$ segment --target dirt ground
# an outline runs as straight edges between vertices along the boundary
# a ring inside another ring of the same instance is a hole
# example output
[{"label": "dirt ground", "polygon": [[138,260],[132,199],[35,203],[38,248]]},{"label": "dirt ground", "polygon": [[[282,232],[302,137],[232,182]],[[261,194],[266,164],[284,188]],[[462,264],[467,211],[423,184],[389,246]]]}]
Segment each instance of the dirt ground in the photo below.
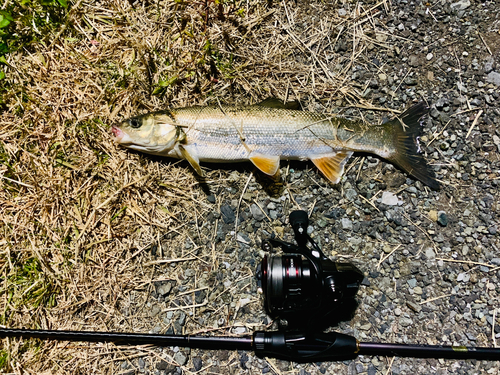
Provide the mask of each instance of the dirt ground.
[{"label": "dirt ground", "polygon": [[[291,242],[294,236],[287,219],[291,210],[302,209],[311,215],[310,233],[330,259],[353,263],[367,276],[357,298],[359,306],[353,319],[332,328],[365,341],[496,347],[499,337],[500,252],[499,223],[500,146],[500,16],[498,1],[416,2],[383,0],[315,2],[295,1],[91,1],[3,2],[2,17],[9,12],[14,20],[1,29],[12,50],[1,55],[0,104],[0,322],[4,327],[23,328],[224,335],[244,335],[276,327],[266,313],[253,275],[264,254],[259,244],[271,235]],[[122,148],[113,141],[111,125],[131,116],[165,108],[222,103],[252,105],[270,97],[299,101],[304,109],[378,123],[423,100],[431,106],[420,137],[421,149],[442,187],[438,192],[430,189],[382,159],[360,154],[350,159],[343,181],[333,186],[308,162],[282,162],[280,180],[272,181],[246,163],[232,165],[202,164],[207,177],[199,179],[187,162],[150,156]],[[318,374],[500,374],[500,364],[492,361],[424,359],[362,356],[350,361],[301,364],[256,356],[252,352],[88,343],[48,342],[37,340],[2,339],[0,353],[0,372],[15,374]]]}]

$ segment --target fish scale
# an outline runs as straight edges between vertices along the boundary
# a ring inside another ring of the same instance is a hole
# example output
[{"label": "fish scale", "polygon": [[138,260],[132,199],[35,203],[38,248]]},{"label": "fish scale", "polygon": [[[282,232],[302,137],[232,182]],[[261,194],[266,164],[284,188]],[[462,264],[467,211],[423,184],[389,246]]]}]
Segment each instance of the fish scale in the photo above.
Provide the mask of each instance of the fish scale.
[{"label": "fish scale", "polygon": [[160,111],[134,117],[113,128],[116,139],[122,145],[142,152],[187,160],[199,174],[203,174],[199,162],[211,162],[220,163],[250,161],[259,169],[270,176],[278,172],[280,160],[311,160],[331,183],[339,183],[346,163],[354,151],[375,154],[397,165],[408,173],[435,189],[440,188],[422,155],[418,153],[418,137],[420,133],[420,119],[429,109],[423,102],[415,105],[391,121],[380,125],[371,125],[362,121],[352,121],[341,117],[287,108],[287,104],[270,99],[256,105],[248,106],[196,106]]},{"label": "fish scale", "polygon": [[[270,108],[257,106],[237,107],[220,106],[222,107],[190,107],[171,111],[171,115],[175,118],[178,125],[183,126],[189,143],[195,143],[199,145],[207,145],[198,153],[199,161],[212,161],[218,158],[228,161],[239,161],[248,160],[248,151],[245,145],[253,151],[271,155],[278,155],[283,159],[302,159],[308,156],[319,155],[339,150],[345,150],[340,141],[349,139],[352,134],[342,128],[340,119],[321,114],[294,110]],[[354,150],[366,149],[368,145],[362,142],[357,146],[352,140]]]}]

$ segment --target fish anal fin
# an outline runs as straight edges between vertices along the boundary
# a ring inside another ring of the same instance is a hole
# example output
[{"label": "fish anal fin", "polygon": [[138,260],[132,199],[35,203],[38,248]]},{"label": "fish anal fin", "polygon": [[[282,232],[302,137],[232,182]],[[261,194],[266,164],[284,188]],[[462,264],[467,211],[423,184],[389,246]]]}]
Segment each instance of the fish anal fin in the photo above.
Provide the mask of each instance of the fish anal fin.
[{"label": "fish anal fin", "polygon": [[339,182],[344,170],[344,167],[347,161],[351,156],[354,153],[350,151],[339,151],[341,152],[336,152],[313,157],[310,158],[311,160],[324,176],[333,183],[336,184]]},{"label": "fish anal fin", "polygon": [[270,97],[255,105],[264,107],[273,108],[278,108],[283,109],[300,110],[301,108],[300,103],[297,101],[292,101],[284,103],[283,101],[277,98],[273,97]]},{"label": "fish anal fin", "polygon": [[252,152],[249,159],[259,170],[266,174],[270,176],[274,176],[277,172],[279,168],[280,162],[280,157],[278,156],[259,154],[261,153]]},{"label": "fish anal fin", "polygon": [[196,149],[194,146],[186,145],[178,145],[178,146],[180,153],[185,160],[187,160],[199,176],[204,177],[204,173],[201,168],[199,162],[199,160]]}]

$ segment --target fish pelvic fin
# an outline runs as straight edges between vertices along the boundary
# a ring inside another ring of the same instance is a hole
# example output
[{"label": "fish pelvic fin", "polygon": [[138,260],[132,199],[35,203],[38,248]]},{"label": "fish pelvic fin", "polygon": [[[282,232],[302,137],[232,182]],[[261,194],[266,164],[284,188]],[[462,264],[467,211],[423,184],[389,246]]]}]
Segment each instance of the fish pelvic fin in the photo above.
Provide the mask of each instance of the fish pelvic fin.
[{"label": "fish pelvic fin", "polygon": [[426,161],[420,152],[418,141],[421,131],[420,119],[430,110],[425,102],[421,102],[406,110],[406,111],[384,125],[390,129],[389,132],[393,134],[393,140],[396,151],[387,159],[397,165],[405,171],[425,184],[435,190],[439,190],[440,186],[436,180],[433,173],[429,168]]},{"label": "fish pelvic fin", "polygon": [[203,177],[205,176],[203,171],[200,166],[199,161],[199,160],[196,149],[193,146],[189,145],[185,145],[179,144],[178,147],[180,153],[185,160],[187,160],[199,176]]},{"label": "fish pelvic fin", "polygon": [[348,151],[339,151],[341,152],[336,152],[319,156],[310,157],[311,160],[324,176],[330,181],[334,184],[337,184],[340,180],[344,171],[344,168],[346,163],[353,153],[354,152]]},{"label": "fish pelvic fin", "polygon": [[280,156],[265,155],[257,152],[252,152],[249,157],[249,160],[261,171],[266,174],[270,176],[275,176],[279,168],[280,162]]}]

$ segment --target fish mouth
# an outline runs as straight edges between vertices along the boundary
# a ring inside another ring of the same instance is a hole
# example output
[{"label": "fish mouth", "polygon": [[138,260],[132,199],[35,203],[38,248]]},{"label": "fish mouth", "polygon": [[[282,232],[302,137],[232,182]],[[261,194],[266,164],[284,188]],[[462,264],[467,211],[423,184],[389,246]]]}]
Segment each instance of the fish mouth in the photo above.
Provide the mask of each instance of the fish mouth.
[{"label": "fish mouth", "polygon": [[128,144],[132,143],[132,140],[130,136],[122,130],[119,128],[113,125],[111,130],[115,138],[116,142],[120,143],[121,144]]},{"label": "fish mouth", "polygon": [[123,132],[118,128],[114,126],[113,125],[111,130],[113,134],[117,140],[118,142],[123,136]]}]

